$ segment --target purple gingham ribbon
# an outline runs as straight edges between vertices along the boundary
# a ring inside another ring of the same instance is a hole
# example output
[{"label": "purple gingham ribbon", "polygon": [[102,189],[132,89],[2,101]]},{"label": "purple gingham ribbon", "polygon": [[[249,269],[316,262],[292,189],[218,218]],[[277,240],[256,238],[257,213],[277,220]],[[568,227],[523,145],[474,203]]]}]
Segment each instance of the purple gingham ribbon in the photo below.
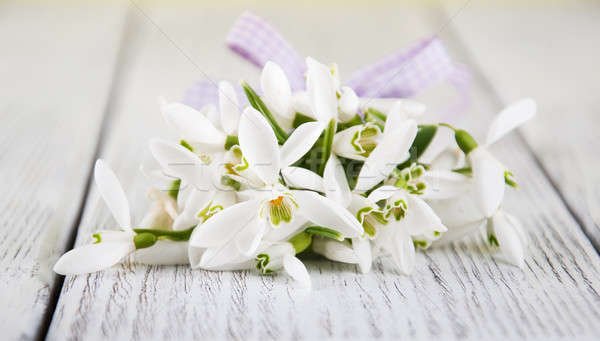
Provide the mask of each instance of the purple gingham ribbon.
[{"label": "purple gingham ribbon", "polygon": [[[419,42],[406,50],[400,51],[373,64],[367,66],[355,72],[347,83],[361,97],[399,98],[412,96],[435,84],[446,80],[457,89],[460,97],[459,102],[450,108],[450,113],[462,110],[468,101],[469,75],[465,67],[452,61],[441,41],[435,36]],[[228,47],[257,66],[262,68],[267,61],[273,61],[283,68],[294,90],[301,90],[305,88],[304,74],[306,67],[303,60],[290,43],[286,41],[275,28],[253,13],[245,12],[235,23],[226,40]],[[188,105],[198,108],[207,103],[215,103],[217,96],[214,85],[206,82],[200,82],[187,92],[184,101]]]}]

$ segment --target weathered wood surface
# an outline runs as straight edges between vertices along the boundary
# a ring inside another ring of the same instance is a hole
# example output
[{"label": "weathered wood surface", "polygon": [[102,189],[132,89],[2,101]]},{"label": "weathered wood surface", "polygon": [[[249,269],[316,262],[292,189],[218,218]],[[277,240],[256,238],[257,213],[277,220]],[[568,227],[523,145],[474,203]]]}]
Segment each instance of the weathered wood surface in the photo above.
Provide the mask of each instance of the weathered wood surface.
[{"label": "weathered wood surface", "polygon": [[99,136],[102,119],[107,101],[122,29],[124,6],[83,6],[75,4],[24,4],[4,2],[0,6],[0,40],[2,44],[0,71],[0,175],[1,182],[0,213],[0,329],[4,340],[31,339],[44,330],[53,311],[58,277],[51,270],[53,263],[64,251],[76,226]]},{"label": "weathered wood surface", "polygon": [[527,125],[522,131],[524,137],[572,212],[596,247],[600,248],[600,173],[598,169],[600,162],[600,140],[596,131],[600,124],[599,103],[600,84],[597,80],[598,69],[596,65],[600,54],[600,22],[598,18],[600,7],[597,3],[582,1],[551,6],[544,3],[528,6],[516,4],[506,7],[494,7],[476,2],[471,3],[451,27],[470,54],[471,67],[479,69],[485,74],[487,84],[497,102],[508,103],[523,96],[531,96],[538,101],[538,115],[534,123]]},{"label": "weathered wood surface", "polygon": [[[494,262],[482,240],[476,238],[418,255],[418,271],[411,277],[400,276],[386,259],[379,261],[369,275],[360,275],[354,267],[314,260],[308,264],[314,288],[308,293],[294,287],[285,276],[265,277],[252,272],[222,273],[190,270],[186,267],[135,266],[127,264],[86,276],[67,277],[50,328],[48,339],[289,339],[398,337],[460,339],[551,339],[564,338],[593,339],[599,332],[599,257],[522,141],[512,134],[496,148],[498,154],[519,176],[521,187],[518,193],[509,193],[506,209],[522,219],[532,240],[524,270]],[[137,172],[137,161],[148,156],[146,142],[149,137],[164,134],[154,98],[161,94],[176,99],[193,79],[202,78],[194,66],[140,13],[136,12],[126,38],[125,71],[118,75],[115,102],[101,155],[111,163],[128,192],[134,214],[141,215],[146,204],[143,200],[148,185]],[[340,62],[342,74],[416,39],[435,32],[446,20],[436,11],[419,11],[394,7],[368,8],[370,16],[364,16],[366,8],[349,10],[339,17],[302,8],[256,11],[277,25],[298,47],[302,53]],[[220,45],[227,29],[239,13],[228,9],[149,7],[143,4],[146,13],[211,77],[219,76],[235,80],[241,76],[256,82],[257,72],[227,53]],[[472,106],[466,116],[479,115],[485,119],[464,123],[480,133],[500,104],[488,87],[487,73],[475,74]],[[87,201],[76,244],[86,243],[92,231],[114,225],[93,187]],[[459,60],[470,61],[471,51],[457,47],[456,54]],[[444,36],[447,45],[458,45],[457,37],[450,34]],[[320,23],[328,28],[304,23]]]}]

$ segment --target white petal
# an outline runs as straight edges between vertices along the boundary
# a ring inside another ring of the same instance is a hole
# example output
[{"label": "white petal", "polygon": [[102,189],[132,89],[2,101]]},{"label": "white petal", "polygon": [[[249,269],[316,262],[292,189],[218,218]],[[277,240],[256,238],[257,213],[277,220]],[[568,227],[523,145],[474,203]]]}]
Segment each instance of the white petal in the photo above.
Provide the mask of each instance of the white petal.
[{"label": "white petal", "polygon": [[519,101],[510,105],[501,111],[496,117],[490,126],[485,144],[489,145],[495,142],[514,129],[523,124],[535,116],[536,110],[536,103],[533,99],[527,98]]},{"label": "white petal", "polygon": [[196,190],[205,191],[214,189],[210,165],[204,164],[197,155],[180,145],[172,142],[156,139],[150,140],[150,150],[154,157],[165,171],[181,180],[186,184],[192,185]]},{"label": "white petal", "polygon": [[217,247],[232,239],[243,229],[257,218],[260,200],[251,200],[236,204],[227,208],[210,218],[204,223],[195,229],[190,239],[190,244],[195,247]]},{"label": "white petal", "polygon": [[438,127],[434,136],[427,148],[420,156],[419,161],[426,164],[431,164],[436,159],[444,152],[450,148],[456,149],[456,145],[454,137],[454,134],[451,130],[444,127]]},{"label": "white petal", "polygon": [[132,262],[140,264],[159,265],[174,265],[189,264],[188,251],[188,242],[179,242],[167,240],[159,240],[157,243],[150,247],[137,250],[132,254]]},{"label": "white petal", "polygon": [[225,133],[231,135],[235,135],[237,131],[239,120],[239,106],[236,93],[231,83],[224,81],[219,81],[219,94],[220,116],[221,125]]},{"label": "white petal", "polygon": [[327,122],[337,116],[337,103],[336,90],[333,78],[330,72],[329,68],[310,57],[306,58],[307,68],[307,90],[311,103],[313,113],[319,122]]},{"label": "white petal", "polygon": [[98,159],[95,164],[94,175],[96,185],[100,194],[111,212],[119,227],[126,229],[131,229],[131,217],[127,198],[117,177],[111,169],[102,159]]},{"label": "white petal", "polygon": [[307,270],[303,263],[299,259],[294,256],[288,255],[283,258],[283,266],[287,274],[290,276],[300,284],[305,287],[311,287],[311,280]]},{"label": "white petal", "polygon": [[333,138],[332,149],[333,153],[342,157],[355,160],[362,161],[366,160],[366,157],[359,155],[361,152],[355,149],[351,142],[356,134],[362,130],[365,129],[365,125],[356,125],[336,133]]},{"label": "white petal", "polygon": [[323,178],[317,174],[307,169],[299,167],[286,167],[281,170],[282,175],[288,187],[291,187],[301,189],[306,189],[320,192],[324,192],[323,182]]},{"label": "white petal", "polygon": [[472,182],[470,178],[461,174],[447,170],[433,170],[424,172],[423,179],[427,185],[421,198],[428,199],[445,199],[459,196],[469,191],[472,187]]},{"label": "white petal", "polygon": [[265,220],[258,218],[256,218],[253,223],[249,224],[240,231],[235,238],[236,245],[238,250],[241,254],[247,256],[252,256],[257,249],[261,241],[266,229]]},{"label": "white petal", "polygon": [[505,212],[503,212],[505,217],[518,235],[521,242],[524,247],[529,244],[529,239],[519,219],[518,219],[514,216]]},{"label": "white petal", "polygon": [[297,91],[292,94],[291,105],[291,111],[295,113],[301,113],[304,115],[315,118],[317,118],[313,116],[310,97],[306,91]]},{"label": "white petal", "polygon": [[277,229],[270,229],[263,239],[264,241],[273,242],[277,242],[286,241],[307,227],[308,220],[303,217],[294,217],[291,222],[287,223],[285,222],[281,222]]},{"label": "white petal", "polygon": [[293,115],[290,110],[291,100],[291,87],[285,73],[279,65],[268,60],[262,71],[261,78],[261,86],[263,93],[263,98],[268,108],[280,115],[286,117]]},{"label": "white petal", "polygon": [[355,191],[362,192],[367,191],[389,176],[391,172],[396,166],[407,158],[409,149],[417,133],[417,125],[414,120],[402,121],[399,115],[390,115],[386,122],[383,139],[375,148],[366,160],[359,174]]},{"label": "white petal", "polygon": [[368,197],[367,197],[370,202],[375,203],[376,203],[381,200],[390,198],[392,196],[398,192],[399,190],[397,187],[393,186],[381,186],[370,193]]},{"label": "white petal", "polygon": [[357,113],[359,102],[358,98],[356,94],[352,88],[345,86],[341,89],[342,94],[339,100],[339,105],[342,115],[341,120],[345,121],[350,119],[356,115]]},{"label": "white petal", "polygon": [[308,122],[301,125],[293,131],[281,148],[281,164],[282,168],[290,165],[297,161],[311,149],[321,134],[324,128],[322,122]]},{"label": "white petal", "polygon": [[176,129],[179,133],[180,137],[191,142],[199,142],[209,144],[224,146],[225,140],[225,134],[221,131],[214,127],[210,120],[201,113],[194,109],[185,105],[178,103],[171,103],[162,106],[161,109],[168,123]]},{"label": "white petal", "polygon": [[470,222],[461,225],[453,226],[447,226],[448,230],[435,242],[435,245],[445,245],[452,242],[459,240],[469,235],[473,234],[477,231],[480,231],[482,227],[486,224],[487,219],[482,219]]},{"label": "white petal", "polygon": [[422,199],[414,195],[407,195],[407,209],[405,218],[409,229],[406,231],[411,235],[419,235],[421,234],[428,235],[431,231],[446,232],[447,228],[443,224],[441,220],[430,206]]},{"label": "white petal", "polygon": [[240,120],[239,135],[240,146],[244,156],[250,165],[261,179],[268,185],[277,183],[278,175],[280,168],[280,153],[276,137],[271,127],[264,117],[259,112],[249,106],[245,110]]},{"label": "white petal", "polygon": [[132,240],[129,242],[103,242],[96,244],[90,244],[76,248],[64,254],[57,262],[54,267],[55,272],[62,275],[73,275],[90,273],[105,269],[110,267],[117,263],[127,255],[135,250]]},{"label": "white petal", "polygon": [[239,253],[235,240],[230,240],[230,241],[220,246],[211,248],[204,250],[196,266],[205,269],[213,270],[222,269],[231,269],[239,266],[239,263],[244,263],[253,259],[253,256],[245,256]]},{"label": "white petal", "polygon": [[494,214],[501,204],[504,196],[505,186],[504,173],[505,169],[502,164],[498,161],[482,147],[479,147],[469,153],[467,157],[472,167],[476,198],[482,213],[485,217],[490,217]]},{"label": "white petal", "polygon": [[346,241],[339,241],[329,238],[317,237],[313,237],[313,242],[312,247],[314,252],[334,261],[353,264],[358,264],[359,260],[357,255],[350,244]]},{"label": "white petal", "polygon": [[192,190],[185,203],[184,209],[176,218],[173,223],[173,230],[182,230],[187,229],[199,223],[199,217],[197,217],[198,212],[202,210],[213,198],[215,194],[215,191],[199,191],[192,189]]},{"label": "white petal", "polygon": [[367,273],[371,270],[372,262],[371,245],[369,240],[365,238],[352,238],[352,245],[353,249],[357,256],[359,263],[359,267],[362,273]]},{"label": "white petal", "polygon": [[394,238],[391,242],[391,251],[392,257],[396,265],[401,273],[406,275],[410,275],[414,267],[415,261],[415,250],[412,238],[404,231],[398,231],[394,234]]},{"label": "white petal", "polygon": [[361,236],[364,232],[362,227],[354,216],[347,210],[339,204],[314,192],[308,191],[292,191],[293,196],[297,201],[299,206],[298,213],[307,219],[318,225],[332,229],[340,233],[345,237],[351,238]]},{"label": "white petal", "polygon": [[524,249],[518,234],[508,220],[500,210],[490,220],[491,223],[498,242],[501,253],[501,258],[511,264],[522,267],[524,263]]},{"label": "white petal", "polygon": [[345,170],[336,155],[331,155],[324,170],[323,181],[325,192],[327,197],[338,203],[343,207],[348,207],[352,198],[351,191],[346,177]]}]

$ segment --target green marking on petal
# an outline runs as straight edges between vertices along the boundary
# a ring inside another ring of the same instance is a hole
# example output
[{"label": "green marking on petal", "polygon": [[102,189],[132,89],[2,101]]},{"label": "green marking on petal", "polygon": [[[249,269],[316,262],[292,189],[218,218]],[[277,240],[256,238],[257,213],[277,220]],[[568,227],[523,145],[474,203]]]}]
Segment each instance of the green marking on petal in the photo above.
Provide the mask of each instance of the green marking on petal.
[{"label": "green marking on petal", "polygon": [[236,191],[239,191],[241,188],[241,183],[237,181],[226,175],[223,175],[221,178],[221,183],[222,185],[230,187]]},{"label": "green marking on petal", "polygon": [[488,242],[490,246],[495,247],[499,247],[499,243],[495,234],[491,233],[488,233]]},{"label": "green marking on petal", "polygon": [[278,197],[267,202],[268,208],[268,217],[270,221],[273,226],[278,226],[282,221],[288,223],[292,220],[294,210],[298,208],[297,204],[291,197],[282,195]]},{"label": "green marking on petal", "polygon": [[513,173],[509,171],[505,171],[504,174],[505,183],[510,186],[517,189],[518,185],[514,180],[514,176]]},{"label": "green marking on petal", "polygon": [[93,243],[93,244],[97,244],[103,241],[102,240],[100,233],[96,233],[91,236],[95,239]]},{"label": "green marking on petal", "polygon": [[171,184],[168,190],[167,191],[168,195],[172,197],[172,198],[176,200],[177,199],[181,183],[181,180],[179,179],[175,179]]},{"label": "green marking on petal", "polygon": [[472,176],[472,168],[470,167],[462,167],[464,168],[459,168],[451,170],[453,171],[453,172],[461,174],[467,176]]},{"label": "green marking on petal", "polygon": [[270,258],[268,254],[264,253],[260,253],[262,254],[258,254],[255,258],[256,264],[257,271],[258,270],[263,274],[268,274],[272,272],[272,270],[268,269],[267,268],[270,262]]},{"label": "green marking on petal", "polygon": [[416,249],[417,248],[426,249],[428,246],[428,242],[424,240],[413,240],[413,243]]},{"label": "green marking on petal", "polygon": [[192,146],[186,141],[182,139],[180,141],[180,145],[184,147],[190,151],[193,152],[194,150]]}]

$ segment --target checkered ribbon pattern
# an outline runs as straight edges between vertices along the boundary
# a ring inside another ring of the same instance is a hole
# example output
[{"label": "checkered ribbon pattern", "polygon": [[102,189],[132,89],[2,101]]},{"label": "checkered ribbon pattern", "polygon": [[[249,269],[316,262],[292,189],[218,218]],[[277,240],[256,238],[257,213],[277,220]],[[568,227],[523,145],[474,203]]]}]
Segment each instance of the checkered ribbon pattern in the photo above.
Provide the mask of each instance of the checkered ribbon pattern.
[{"label": "checkered ribbon pattern", "polygon": [[[459,95],[459,101],[448,108],[448,113],[455,113],[464,109],[468,103],[470,76],[465,66],[453,62],[439,38],[433,36],[359,70],[352,75],[346,84],[355,90],[360,97],[373,98],[404,98],[413,96],[435,84],[446,81],[456,88]],[[286,73],[293,90],[301,90],[305,88],[304,76],[306,69],[304,61],[290,43],[271,25],[253,13],[246,12],[236,21],[225,41],[230,49],[261,69],[267,61],[272,61],[280,65]],[[184,103],[197,108],[209,103],[215,103],[218,98],[215,84],[208,82],[199,82],[185,94]]]}]

